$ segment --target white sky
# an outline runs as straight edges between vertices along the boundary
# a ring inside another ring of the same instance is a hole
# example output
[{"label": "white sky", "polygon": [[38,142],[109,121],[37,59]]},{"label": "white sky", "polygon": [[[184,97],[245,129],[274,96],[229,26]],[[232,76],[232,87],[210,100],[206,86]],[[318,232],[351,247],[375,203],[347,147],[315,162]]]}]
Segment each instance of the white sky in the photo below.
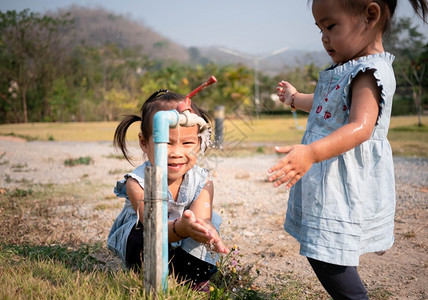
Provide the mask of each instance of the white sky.
[{"label": "white sky", "polygon": [[[95,8],[101,7],[111,12],[124,15],[149,27],[163,36],[185,47],[220,46],[253,55],[269,54],[276,50],[286,47],[295,50],[323,50],[320,40],[319,30],[315,25],[306,0],[269,0],[265,1],[257,0],[218,0],[212,1],[192,0],[41,0],[0,0],[0,11],[13,10],[20,11],[27,8],[35,12],[55,11],[59,8],[65,8],[73,4],[86,7]],[[419,31],[425,33],[428,37],[428,26],[417,19],[407,1],[399,1],[397,16],[407,16],[414,17],[415,23],[419,25]]]}]

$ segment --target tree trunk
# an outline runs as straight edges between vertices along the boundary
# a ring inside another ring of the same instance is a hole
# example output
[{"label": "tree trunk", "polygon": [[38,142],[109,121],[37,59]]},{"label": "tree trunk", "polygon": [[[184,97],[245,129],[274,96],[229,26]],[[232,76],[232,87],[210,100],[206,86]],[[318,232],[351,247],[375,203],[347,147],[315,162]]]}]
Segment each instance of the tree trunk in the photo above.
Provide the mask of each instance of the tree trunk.
[{"label": "tree trunk", "polygon": [[26,91],[26,87],[24,84],[22,91],[22,99],[23,121],[24,123],[28,123],[28,115],[27,108]]}]

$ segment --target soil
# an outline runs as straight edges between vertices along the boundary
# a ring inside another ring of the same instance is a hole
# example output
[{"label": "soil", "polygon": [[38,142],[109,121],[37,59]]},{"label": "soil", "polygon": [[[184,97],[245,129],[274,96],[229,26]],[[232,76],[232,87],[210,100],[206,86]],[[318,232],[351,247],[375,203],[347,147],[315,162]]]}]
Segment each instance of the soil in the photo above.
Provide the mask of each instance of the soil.
[{"label": "soil", "polygon": [[[52,205],[48,209],[36,201],[32,208],[19,208],[14,216],[0,221],[0,239],[7,243],[29,242],[36,244],[48,244],[59,243],[77,247],[83,244],[100,243],[104,249],[97,254],[97,258],[108,268],[120,268],[120,262],[105,249],[106,240],[112,223],[122,207],[124,201],[113,196],[113,185],[134,167],[126,161],[118,158],[111,144],[107,142],[27,142],[21,139],[0,137],[0,192],[4,193],[41,184],[52,186],[71,186],[82,190],[74,196],[61,199],[52,196]],[[240,262],[242,266],[250,268],[251,275],[255,278],[254,288],[290,285],[291,280],[302,282],[308,289],[307,294],[319,293],[324,300],[329,298],[321,286],[305,258],[299,255],[299,244],[282,229],[289,193],[283,188],[275,188],[267,180],[266,170],[277,161],[278,157],[272,153],[238,157],[231,150],[226,157],[213,152],[202,159],[201,164],[210,169],[215,185],[214,210],[222,216],[221,236],[229,247],[236,245],[241,255]],[[395,157],[397,200],[395,226],[395,243],[391,249],[381,254],[370,253],[361,256],[359,271],[372,299],[428,299],[428,159]],[[66,166],[63,161],[86,156],[91,157],[91,165]],[[131,151],[136,159],[136,166],[141,162],[141,155],[136,145],[131,145]],[[4,209],[0,207],[0,215]]]}]

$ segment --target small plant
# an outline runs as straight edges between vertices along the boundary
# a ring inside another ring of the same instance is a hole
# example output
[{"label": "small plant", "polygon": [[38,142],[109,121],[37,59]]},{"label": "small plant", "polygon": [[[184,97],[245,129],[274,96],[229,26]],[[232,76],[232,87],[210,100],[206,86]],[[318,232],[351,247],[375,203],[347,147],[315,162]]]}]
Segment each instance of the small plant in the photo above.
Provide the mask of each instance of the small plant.
[{"label": "small plant", "polygon": [[210,294],[210,299],[230,299],[230,294],[241,299],[257,299],[258,292],[251,289],[251,285],[254,279],[249,274],[250,267],[244,268],[241,264],[240,259],[242,256],[239,252],[239,248],[235,245],[230,252],[226,256],[222,256],[217,264],[218,272],[216,273],[211,281]]},{"label": "small plant", "polygon": [[17,163],[19,164],[16,164],[12,165],[12,168],[19,172],[19,170],[21,170],[29,166],[25,163],[26,164]]},{"label": "small plant", "polygon": [[34,189],[30,188],[27,190],[17,188],[13,191],[12,191],[7,194],[11,197],[21,198],[29,196],[33,194],[33,190]]},{"label": "small plant", "polygon": [[55,141],[55,139],[53,135],[48,133],[47,136],[48,141]]},{"label": "small plant", "polygon": [[6,154],[6,152],[4,152],[0,154],[0,165],[3,165],[8,164],[9,161],[7,160],[1,161]]},{"label": "small plant", "polygon": [[265,153],[264,147],[263,146],[259,146],[258,148],[257,146],[256,152],[259,153]]},{"label": "small plant", "polygon": [[86,156],[84,157],[80,157],[76,159],[68,159],[64,161],[64,164],[67,166],[86,165],[88,165],[93,161],[91,157],[90,156]]}]

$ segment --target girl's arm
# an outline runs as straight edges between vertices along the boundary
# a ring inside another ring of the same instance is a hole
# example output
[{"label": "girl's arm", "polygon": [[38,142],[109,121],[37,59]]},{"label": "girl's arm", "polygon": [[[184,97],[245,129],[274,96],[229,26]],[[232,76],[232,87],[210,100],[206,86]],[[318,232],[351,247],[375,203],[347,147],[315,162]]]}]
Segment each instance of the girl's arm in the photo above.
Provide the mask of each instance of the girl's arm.
[{"label": "girl's arm", "polygon": [[139,185],[138,181],[130,177],[129,177],[126,182],[126,191],[131,203],[136,213],[138,209],[139,220],[143,223],[144,209],[144,189]]},{"label": "girl's arm", "polygon": [[191,237],[198,242],[213,245],[216,252],[227,253],[230,251],[224,245],[217,232],[214,225],[212,223],[212,209],[214,190],[212,181],[208,180],[205,186],[202,190],[198,198],[191,204],[190,209],[185,211],[182,217],[175,222],[174,231],[172,221],[169,232],[170,236],[169,241],[177,241],[186,237]]},{"label": "girl's arm", "polygon": [[313,102],[313,94],[306,94],[297,92],[296,88],[287,81],[281,81],[278,85],[277,90],[277,94],[279,97],[280,101],[287,105],[292,106],[297,109],[307,112],[310,112]]},{"label": "girl's arm", "polygon": [[277,187],[286,182],[286,188],[290,188],[309,170],[313,163],[323,161],[339,155],[357,146],[370,138],[378,116],[380,99],[381,99],[380,92],[372,72],[365,72],[356,76],[352,83],[352,104],[348,123],[324,138],[307,145],[297,145],[281,147],[276,147],[276,152],[288,154],[283,158],[278,163],[268,170],[269,173],[275,173],[268,177],[269,181],[274,181],[274,186]]}]

